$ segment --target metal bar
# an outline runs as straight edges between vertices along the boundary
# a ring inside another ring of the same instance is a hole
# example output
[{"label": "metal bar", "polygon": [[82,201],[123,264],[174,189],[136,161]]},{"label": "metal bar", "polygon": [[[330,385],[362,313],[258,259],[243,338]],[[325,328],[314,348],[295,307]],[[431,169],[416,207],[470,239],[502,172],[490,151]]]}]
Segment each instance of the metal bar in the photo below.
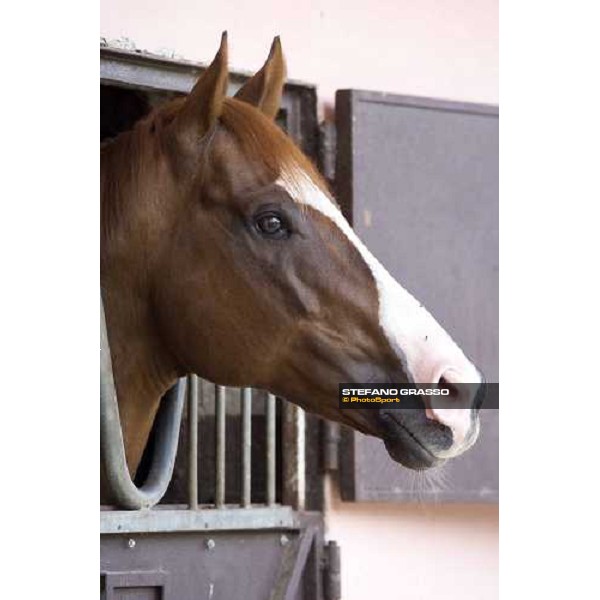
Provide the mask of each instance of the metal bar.
[{"label": "metal bar", "polygon": [[297,414],[296,418],[297,436],[298,468],[298,495],[297,510],[304,510],[306,502],[306,412],[301,408],[296,406]]},{"label": "metal bar", "polygon": [[215,423],[216,453],[215,451],[216,461],[215,503],[217,508],[223,508],[225,501],[225,446],[226,424],[226,390],[224,386],[215,385],[215,394],[216,416]]},{"label": "metal bar", "polygon": [[267,438],[266,443],[266,454],[267,492],[267,503],[270,507],[275,504],[276,496],[276,408],[276,397],[272,394],[268,394],[266,401],[266,434]]},{"label": "metal bar", "polygon": [[317,518],[314,525],[315,535],[304,568],[302,585],[304,597],[309,598],[323,600],[330,600],[323,595],[323,578],[325,574],[323,570],[325,563],[323,550],[324,546],[324,525],[323,520]]},{"label": "metal bar", "polygon": [[270,596],[270,600],[294,600],[297,596],[298,589],[310,550],[314,542],[316,532],[314,527],[308,527],[300,533],[297,539],[288,544],[284,552],[278,576]]},{"label": "metal bar", "polygon": [[120,507],[130,509],[148,508],[158,503],[166,491],[172,475],[177,449],[186,388],[185,379],[180,379],[178,383],[168,391],[162,402],[156,418],[156,445],[149,474],[143,486],[139,488],[132,482],[126,460],[117,399],[112,370],[112,365],[103,304],[101,299],[101,362],[100,369],[101,457],[110,491]]},{"label": "metal bar", "polygon": [[198,507],[198,399],[199,401],[198,393],[199,383],[197,375],[190,375],[188,378],[188,473],[188,500],[190,509],[195,511]]},{"label": "metal bar", "polygon": [[175,510],[158,507],[154,509],[141,511],[132,511],[112,510],[100,511],[100,534],[137,533],[148,533],[190,531],[242,530],[265,529],[287,530],[298,529],[300,525],[298,518],[291,507],[276,506],[276,507],[231,508],[221,509],[208,508],[205,510],[191,511],[186,508]]},{"label": "metal bar", "polygon": [[302,408],[288,402],[284,402],[283,409],[282,436],[287,441],[283,449],[283,471],[282,500],[284,504],[293,506],[296,510],[304,510],[305,506],[306,476],[305,455],[305,414]]},{"label": "metal bar", "polygon": [[243,507],[249,507],[251,503],[251,440],[252,396],[252,390],[249,388],[242,388],[240,396],[241,403],[242,441],[242,494],[241,503]]},{"label": "metal bar", "polygon": [[[142,52],[113,47],[100,47],[100,77],[102,83],[119,84],[131,87],[141,87],[163,91],[167,90],[188,93],[202,73],[207,69],[209,65],[178,58],[171,58],[146,52]],[[296,79],[286,80],[284,99],[288,91],[296,92],[298,87],[302,91],[309,91],[316,95],[314,84],[307,83]],[[238,88],[254,73],[249,71],[236,70],[229,73],[229,77],[231,81],[229,92]]]}]

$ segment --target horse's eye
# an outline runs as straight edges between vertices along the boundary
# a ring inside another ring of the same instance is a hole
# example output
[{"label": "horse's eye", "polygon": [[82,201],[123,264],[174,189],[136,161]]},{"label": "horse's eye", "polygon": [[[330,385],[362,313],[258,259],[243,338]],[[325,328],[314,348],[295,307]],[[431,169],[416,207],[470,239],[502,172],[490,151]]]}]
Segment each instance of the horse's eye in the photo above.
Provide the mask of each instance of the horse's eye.
[{"label": "horse's eye", "polygon": [[265,236],[279,239],[288,236],[288,230],[282,217],[274,213],[266,213],[268,214],[263,214],[257,217],[255,221],[258,231]]}]

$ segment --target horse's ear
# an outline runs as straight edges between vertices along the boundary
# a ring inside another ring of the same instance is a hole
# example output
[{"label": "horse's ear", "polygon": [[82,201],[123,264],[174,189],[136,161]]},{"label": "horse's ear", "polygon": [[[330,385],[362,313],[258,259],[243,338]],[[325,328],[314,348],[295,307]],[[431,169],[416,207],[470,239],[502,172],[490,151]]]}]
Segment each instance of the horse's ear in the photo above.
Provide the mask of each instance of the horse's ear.
[{"label": "horse's ear", "polygon": [[267,60],[261,69],[249,80],[245,83],[234,96],[238,99],[256,106],[269,118],[274,119],[279,109],[284,84],[286,77],[286,66],[279,36],[274,39]]},{"label": "horse's ear", "polygon": [[194,86],[183,105],[177,118],[177,122],[196,137],[202,137],[219,118],[226,95],[228,83],[228,55],[227,32],[223,32],[219,49],[213,61]]}]

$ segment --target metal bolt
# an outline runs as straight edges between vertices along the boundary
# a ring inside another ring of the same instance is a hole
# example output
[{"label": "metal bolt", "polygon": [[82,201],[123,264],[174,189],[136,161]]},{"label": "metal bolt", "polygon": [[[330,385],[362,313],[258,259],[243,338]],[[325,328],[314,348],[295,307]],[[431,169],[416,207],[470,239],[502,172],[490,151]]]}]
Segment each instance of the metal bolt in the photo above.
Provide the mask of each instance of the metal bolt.
[{"label": "metal bolt", "polygon": [[213,539],[209,539],[205,541],[205,545],[206,549],[210,551],[210,550],[214,549],[214,548],[216,544],[214,540]]},{"label": "metal bolt", "polygon": [[286,546],[289,542],[289,538],[284,534],[280,536],[280,545],[282,546]]},{"label": "metal bolt", "polygon": [[131,550],[132,549],[136,546],[136,541],[132,538],[128,540],[128,546]]}]

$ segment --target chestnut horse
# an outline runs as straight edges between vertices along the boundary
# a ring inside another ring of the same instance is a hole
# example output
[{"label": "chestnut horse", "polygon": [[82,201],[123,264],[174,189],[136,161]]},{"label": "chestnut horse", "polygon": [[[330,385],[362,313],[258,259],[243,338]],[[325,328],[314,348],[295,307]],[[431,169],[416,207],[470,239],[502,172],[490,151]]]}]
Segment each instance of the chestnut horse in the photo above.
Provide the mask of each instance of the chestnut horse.
[{"label": "chestnut horse", "polygon": [[473,444],[479,430],[473,393],[454,385],[456,408],[411,410],[338,409],[338,382],[408,382],[440,384],[481,383],[479,372],[425,308],[393,278],[361,242],[342,215],[317,170],[275,123],[287,71],[278,37],[263,68],[229,99],[226,34],[214,59],[188,96],[161,106],[134,127],[101,148],[101,284],[127,462],[131,473],[136,472],[163,394],[181,376],[192,373],[222,385],[262,388],[327,418],[383,439],[391,457],[412,469],[424,469],[457,455]]}]

